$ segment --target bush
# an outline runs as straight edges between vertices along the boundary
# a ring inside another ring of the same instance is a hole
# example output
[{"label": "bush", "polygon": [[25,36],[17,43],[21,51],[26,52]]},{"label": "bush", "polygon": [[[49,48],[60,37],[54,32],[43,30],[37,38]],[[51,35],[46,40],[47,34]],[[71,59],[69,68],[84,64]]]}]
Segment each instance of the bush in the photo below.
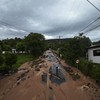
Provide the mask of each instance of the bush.
[{"label": "bush", "polygon": [[5,74],[9,73],[9,70],[10,68],[4,64],[5,65],[0,66],[0,72],[1,74]]},{"label": "bush", "polygon": [[91,77],[96,80],[99,80],[100,82],[100,64],[96,64],[89,61],[85,59],[80,59],[79,68],[84,74]]},{"label": "bush", "polygon": [[17,57],[16,59],[16,55],[10,53],[6,53],[6,54],[2,56],[1,54],[0,59],[0,66],[1,64],[0,69],[0,73],[3,74],[9,73],[10,70],[14,70],[12,69],[12,65],[16,63]]},{"label": "bush", "polygon": [[91,73],[93,66],[92,62],[88,61],[89,60],[83,59],[81,57],[79,65],[79,69],[86,75],[91,75]]},{"label": "bush", "polygon": [[14,54],[10,53],[6,53],[4,56],[5,60],[5,65],[9,66],[10,70],[12,70],[12,65],[16,63],[17,61],[17,56]]},{"label": "bush", "polygon": [[13,70],[15,70],[23,64],[23,63],[34,60],[35,58],[30,54],[21,54],[19,55],[18,53],[17,57],[17,61],[13,66]]},{"label": "bush", "polygon": [[4,56],[0,55],[0,65],[2,65],[4,61],[3,57]]},{"label": "bush", "polygon": [[99,79],[100,81],[100,64],[93,64],[93,67],[91,73],[91,77],[97,80]]}]

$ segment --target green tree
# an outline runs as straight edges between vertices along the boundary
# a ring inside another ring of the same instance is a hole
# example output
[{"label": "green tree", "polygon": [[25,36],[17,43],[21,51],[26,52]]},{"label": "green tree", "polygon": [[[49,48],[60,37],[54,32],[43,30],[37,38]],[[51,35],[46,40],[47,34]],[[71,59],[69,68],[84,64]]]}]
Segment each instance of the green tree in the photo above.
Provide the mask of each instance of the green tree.
[{"label": "green tree", "polygon": [[0,54],[2,54],[2,48],[0,44]]},{"label": "green tree", "polygon": [[[86,75],[88,76],[91,75],[91,72],[93,68],[93,65],[91,61],[89,61],[86,59],[81,58],[80,61],[79,65],[79,69]],[[77,66],[77,65],[76,64],[76,66]]]},{"label": "green tree", "polygon": [[23,42],[18,42],[16,46],[17,51],[25,51],[25,47]]},{"label": "green tree", "polygon": [[45,48],[45,44],[44,41],[45,39],[43,35],[38,33],[33,33],[31,32],[27,37],[26,35],[24,42],[25,40],[26,49],[27,51],[31,51],[29,52],[34,56],[38,56],[42,54]]},{"label": "green tree", "polygon": [[12,69],[12,65],[16,63],[17,59],[17,56],[15,54],[7,53],[5,55],[5,64],[9,66],[10,68],[11,71]]},{"label": "green tree", "polygon": [[90,46],[91,42],[89,38],[85,37],[86,36],[82,37],[78,36],[79,37],[75,37],[71,39],[70,40],[67,44],[68,45],[63,45],[63,48],[60,49],[61,54],[62,54],[66,61],[73,65],[75,64],[76,59],[83,58],[81,57],[85,58],[86,56],[86,48]]},{"label": "green tree", "polygon": [[4,61],[3,57],[0,53],[0,65],[2,65]]},{"label": "green tree", "polygon": [[4,45],[4,44],[8,45],[12,48],[15,48],[17,43],[22,41],[22,39],[15,37],[15,39],[8,39],[2,40],[2,44]]},{"label": "green tree", "polygon": [[97,80],[99,80],[99,84],[100,82],[100,64],[93,64],[93,67],[91,73],[91,77]]},{"label": "green tree", "polygon": [[11,51],[11,49],[10,45],[4,44],[3,42],[2,47],[3,51]]}]

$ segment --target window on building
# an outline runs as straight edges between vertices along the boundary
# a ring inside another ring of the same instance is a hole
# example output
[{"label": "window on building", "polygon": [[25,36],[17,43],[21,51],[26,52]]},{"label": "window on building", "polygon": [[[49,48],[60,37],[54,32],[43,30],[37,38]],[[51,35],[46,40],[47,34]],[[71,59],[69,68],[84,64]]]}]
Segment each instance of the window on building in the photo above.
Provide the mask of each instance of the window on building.
[{"label": "window on building", "polygon": [[96,50],[94,50],[93,53],[94,56],[100,56],[100,49]]}]

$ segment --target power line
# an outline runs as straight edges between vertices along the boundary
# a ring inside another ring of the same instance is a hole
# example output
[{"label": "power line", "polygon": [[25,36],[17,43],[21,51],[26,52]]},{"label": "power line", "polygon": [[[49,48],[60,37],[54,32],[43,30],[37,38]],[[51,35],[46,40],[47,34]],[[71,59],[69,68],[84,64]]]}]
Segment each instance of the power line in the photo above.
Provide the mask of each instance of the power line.
[{"label": "power line", "polygon": [[93,3],[88,0],[87,1],[100,12],[100,9],[96,7]]},{"label": "power line", "polygon": [[3,21],[0,20],[2,26],[3,23],[3,25],[13,29],[16,29],[20,31],[23,30],[21,31],[29,32],[29,31],[22,29],[19,28],[14,25],[12,25]]},{"label": "power line", "polygon": [[[98,20],[100,19],[100,17],[98,17],[98,18],[91,22],[84,28],[79,32],[79,33],[86,29],[87,28]],[[87,0],[90,4],[100,12],[100,9],[96,7],[93,3],[88,0]],[[82,34],[83,36],[83,34],[93,30],[99,27],[100,27],[99,25],[94,28],[87,31]],[[77,34],[76,32],[75,36]]]},{"label": "power line", "polygon": [[[92,22],[88,25],[82,30],[81,31],[85,30],[87,28],[95,22],[100,19],[100,17],[97,18],[97,19]],[[88,35],[88,32],[92,31],[99,27],[100,27],[100,25],[97,25],[97,26],[83,33],[87,33]],[[95,8],[96,8],[96,11],[97,9],[100,13],[100,9],[95,6],[93,3],[88,0],[87,1]]]},{"label": "power line", "polygon": [[100,19],[100,17],[98,17],[98,18],[89,23],[86,27],[82,29],[79,33],[83,31],[94,23],[98,20]]},{"label": "power line", "polygon": [[87,33],[94,30],[99,27],[100,27],[100,25],[97,25],[97,26],[85,32],[86,33]]}]

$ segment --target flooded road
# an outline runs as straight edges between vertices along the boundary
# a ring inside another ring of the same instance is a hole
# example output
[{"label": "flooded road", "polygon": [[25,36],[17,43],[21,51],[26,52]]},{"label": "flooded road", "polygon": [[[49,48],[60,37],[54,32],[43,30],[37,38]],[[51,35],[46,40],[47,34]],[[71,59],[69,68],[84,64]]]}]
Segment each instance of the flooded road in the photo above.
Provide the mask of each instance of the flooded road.
[{"label": "flooded road", "polygon": [[[11,75],[1,80],[0,81],[0,100],[100,100],[100,89],[93,85],[93,83],[88,80],[81,72],[79,72],[80,78],[81,79],[75,80],[74,81],[70,74],[64,69],[68,67],[68,66],[65,62],[65,61],[59,58],[56,54],[49,50],[47,50],[42,56],[35,61],[28,63],[30,62],[28,62],[24,64],[19,68],[18,72],[13,75]],[[69,70],[71,72],[76,72],[78,71],[74,68],[73,67],[73,71]],[[90,86],[87,86],[87,84],[90,84]]]},{"label": "flooded road", "polygon": [[63,74],[61,65],[60,65],[58,60],[56,56],[49,50],[45,53],[46,57],[46,58],[49,62],[50,64],[51,62],[51,65],[48,71],[49,71],[50,75],[50,79],[52,83],[55,83],[60,85],[62,83],[66,81],[65,78],[64,74]]}]

